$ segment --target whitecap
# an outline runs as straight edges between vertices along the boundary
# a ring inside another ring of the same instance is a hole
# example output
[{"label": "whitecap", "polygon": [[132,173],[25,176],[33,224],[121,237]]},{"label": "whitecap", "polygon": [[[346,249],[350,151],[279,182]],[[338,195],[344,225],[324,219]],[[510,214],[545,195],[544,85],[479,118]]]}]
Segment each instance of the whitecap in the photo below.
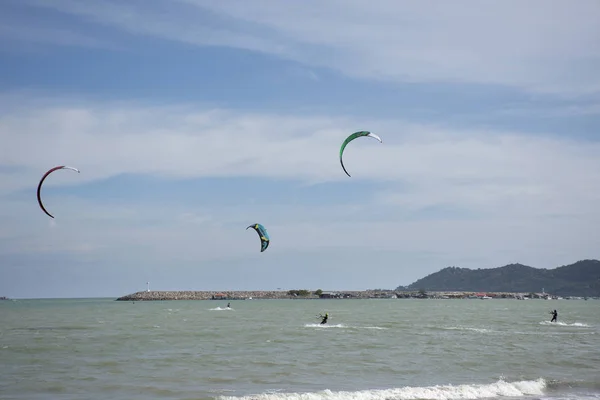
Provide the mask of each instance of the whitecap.
[{"label": "whitecap", "polygon": [[267,392],[255,395],[239,397],[227,396],[220,396],[218,400],[307,400],[378,400],[382,399],[395,400],[472,400],[484,398],[511,397],[542,396],[547,383],[541,378],[537,380],[509,382],[502,380],[489,384],[438,385],[426,387],[407,387],[389,389],[353,391],[354,392],[324,390],[319,392],[307,393],[277,393]]}]

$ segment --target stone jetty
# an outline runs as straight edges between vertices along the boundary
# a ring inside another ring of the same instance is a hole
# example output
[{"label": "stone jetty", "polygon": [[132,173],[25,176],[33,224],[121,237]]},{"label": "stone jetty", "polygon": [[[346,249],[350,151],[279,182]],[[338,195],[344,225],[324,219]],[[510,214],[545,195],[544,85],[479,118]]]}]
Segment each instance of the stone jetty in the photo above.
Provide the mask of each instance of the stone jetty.
[{"label": "stone jetty", "polygon": [[276,299],[368,299],[394,298],[403,299],[409,298],[426,299],[445,299],[490,298],[518,299],[533,298],[543,298],[549,295],[518,293],[498,293],[486,292],[482,293],[468,292],[439,292],[411,291],[375,290],[353,291],[335,291],[331,292],[321,291],[310,291],[306,290],[298,291],[290,291],[142,291],[120,297],[115,300],[120,301],[156,301],[179,300],[231,300]]},{"label": "stone jetty", "polygon": [[142,291],[117,298],[116,301],[138,301],[173,300],[238,300],[261,299],[295,299],[299,298],[308,299],[319,299],[320,297],[314,293],[310,293],[304,296],[296,296],[285,291]]}]

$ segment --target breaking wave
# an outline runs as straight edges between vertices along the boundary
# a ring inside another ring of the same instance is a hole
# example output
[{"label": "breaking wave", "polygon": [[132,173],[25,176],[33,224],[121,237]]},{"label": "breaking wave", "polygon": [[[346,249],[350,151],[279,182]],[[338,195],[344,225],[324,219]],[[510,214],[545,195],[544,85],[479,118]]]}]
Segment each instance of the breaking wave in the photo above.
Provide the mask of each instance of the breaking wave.
[{"label": "breaking wave", "polygon": [[533,381],[524,381],[508,382],[501,380],[491,384],[442,385],[423,387],[407,387],[388,389],[353,391],[334,391],[326,390],[309,393],[265,393],[240,397],[230,396],[219,396],[218,400],[384,400],[465,400],[501,397],[543,396],[547,381],[541,378]]}]

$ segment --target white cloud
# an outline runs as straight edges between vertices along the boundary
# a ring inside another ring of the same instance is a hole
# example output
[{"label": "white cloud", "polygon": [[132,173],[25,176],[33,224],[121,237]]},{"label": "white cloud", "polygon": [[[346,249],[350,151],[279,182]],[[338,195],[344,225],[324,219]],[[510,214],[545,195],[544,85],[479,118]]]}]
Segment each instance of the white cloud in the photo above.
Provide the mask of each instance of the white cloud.
[{"label": "white cloud", "polygon": [[[597,93],[600,89],[600,4],[594,0],[569,1],[565,0],[499,1],[481,3],[463,0],[450,2],[379,0],[368,2],[341,0],[322,2],[314,0],[291,4],[273,0],[252,1],[234,0],[223,2],[200,0],[185,0],[153,2],[152,6],[110,1],[99,1],[84,4],[71,0],[57,0],[50,4],[36,0],[26,0],[31,3],[54,8],[137,34],[157,36],[199,45],[219,45],[255,50],[297,60],[310,65],[331,67],[353,76],[408,82],[462,82],[509,85],[536,91],[559,93]],[[207,9],[214,13],[206,16]]]},{"label": "white cloud", "polygon": [[[192,105],[163,107],[131,104],[52,103],[37,99],[20,109],[14,104],[9,114],[0,115],[0,164],[21,167],[0,173],[0,196],[24,189],[30,191],[31,202],[0,197],[0,253],[67,253],[80,260],[102,260],[106,263],[132,262],[176,268],[178,264],[231,260],[263,264],[266,271],[281,273],[281,259],[287,259],[285,268],[301,268],[290,254],[313,254],[312,262],[334,265],[340,252],[382,252],[389,254],[368,270],[347,260],[350,273],[339,279],[376,286],[389,281],[371,273],[398,274],[397,265],[408,263],[402,254],[436,254],[405,267],[414,280],[449,264],[473,267],[492,267],[515,261],[550,267],[597,255],[600,244],[596,231],[600,218],[600,144],[510,132],[462,130],[398,120],[360,121],[360,129],[373,127],[385,143],[360,138],[348,146],[344,161],[353,177],[348,179],[339,166],[338,149],[345,136],[357,129],[358,123],[352,117],[273,115],[196,108]],[[171,178],[238,176],[272,178],[275,190],[278,180],[297,180],[299,185],[341,182],[359,187],[362,181],[378,182],[382,189],[372,189],[371,200],[340,206],[324,201],[316,207],[296,202],[263,207],[240,197],[238,206],[206,205],[199,197],[197,205],[154,205],[141,197],[132,202],[106,203],[104,199],[52,198],[50,207],[58,219],[50,223],[35,202],[35,187],[43,171],[59,163],[80,167],[82,174],[55,174],[47,185],[78,184],[125,173],[153,174]],[[258,253],[258,238],[244,227],[255,222],[265,222],[274,240],[267,253]],[[472,214],[419,218],[421,208],[445,206]]]},{"label": "white cloud", "polygon": [[[473,181],[483,187],[491,182],[532,187],[537,185],[574,184],[572,177],[583,172],[581,179],[597,179],[600,172],[596,167],[597,143],[585,144],[567,139],[526,136],[517,133],[480,130],[454,130],[441,126],[411,123],[404,121],[355,121],[350,117],[274,115],[233,112],[219,109],[199,110],[190,105],[169,107],[124,105],[66,106],[45,106],[35,102],[35,108],[0,116],[0,133],[5,144],[1,149],[3,164],[26,166],[43,172],[48,166],[63,164],[77,166],[82,172],[81,176],[64,176],[63,182],[82,182],[123,173],[152,173],[174,177],[241,176],[256,176],[314,181],[346,181],[350,179],[341,173],[337,153],[341,142],[346,135],[356,130],[369,128],[383,136],[384,145],[370,139],[359,139],[347,147],[344,155],[346,167],[355,179],[394,180],[423,186],[464,184]],[[19,180],[8,175],[4,191]]]}]

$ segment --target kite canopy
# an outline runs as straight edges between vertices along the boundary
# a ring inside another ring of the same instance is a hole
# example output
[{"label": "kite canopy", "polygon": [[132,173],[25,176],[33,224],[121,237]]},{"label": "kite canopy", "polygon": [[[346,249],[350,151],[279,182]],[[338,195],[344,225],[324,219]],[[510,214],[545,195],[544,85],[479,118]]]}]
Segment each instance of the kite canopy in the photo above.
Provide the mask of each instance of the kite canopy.
[{"label": "kite canopy", "polygon": [[49,213],[45,208],[41,200],[41,188],[44,181],[51,173],[57,170],[63,169],[67,169],[75,171],[79,173],[81,172],[76,168],[67,166],[58,166],[51,169],[44,174],[40,181],[38,185],[37,192],[37,198],[39,205],[44,212],[53,219],[55,217]]},{"label": "kite canopy", "polygon": [[261,252],[265,251],[269,245],[270,241],[270,239],[265,227],[262,225],[258,223],[257,223],[247,227],[246,230],[250,228],[253,228],[258,234],[261,241]]},{"label": "kite canopy", "polygon": [[339,158],[340,156],[340,162],[345,173],[350,177],[350,175],[345,168],[342,157],[344,150],[349,143],[355,139],[361,137],[365,136],[366,137],[371,137],[377,140],[381,143],[382,143],[382,141],[380,137],[368,131],[359,131],[352,134],[346,138],[342,145],[340,149]]}]

